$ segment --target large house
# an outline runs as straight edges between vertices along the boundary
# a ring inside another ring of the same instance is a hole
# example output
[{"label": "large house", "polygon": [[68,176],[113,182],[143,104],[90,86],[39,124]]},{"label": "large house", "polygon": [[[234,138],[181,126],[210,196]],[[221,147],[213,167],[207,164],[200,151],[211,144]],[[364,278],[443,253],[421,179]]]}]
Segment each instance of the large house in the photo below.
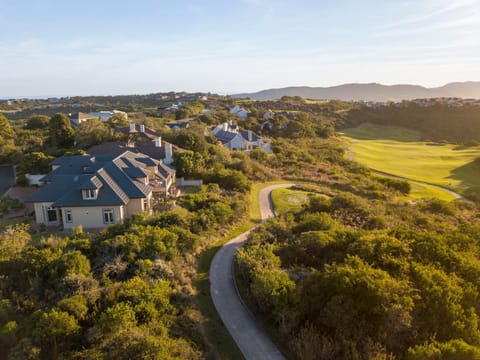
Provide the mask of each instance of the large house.
[{"label": "large house", "polygon": [[106,122],[110,120],[115,114],[121,114],[126,118],[124,119],[128,120],[128,114],[125,112],[117,110],[112,110],[110,111],[106,111],[90,112],[89,115],[94,116],[101,120],[102,122]]},{"label": "large house", "polygon": [[270,153],[270,140],[259,136],[250,130],[240,131],[238,125],[233,125],[232,120],[219,125],[212,130],[214,135],[224,146],[234,150],[240,150],[249,151],[258,148]]},{"label": "large house", "polygon": [[44,186],[27,198],[26,202],[33,203],[37,223],[49,226],[61,226],[65,229],[72,229],[80,225],[85,228],[92,229],[102,228],[112,224],[119,224],[136,213],[150,210],[152,205],[152,198],[162,197],[173,192],[175,180],[175,171],[162,163],[143,154],[126,151],[117,156],[111,155],[83,155],[58,158],[51,163],[53,170],[42,179]]},{"label": "large house", "polygon": [[127,120],[128,118],[128,114],[124,112],[117,110],[110,111],[104,111],[85,113],[80,112],[68,114],[68,116],[73,126],[79,126],[81,123],[91,119],[98,119],[104,122],[110,120],[112,116],[118,113],[123,114]]},{"label": "large house", "polygon": [[80,112],[75,112],[77,113],[72,113],[68,114],[68,117],[70,121],[72,126],[76,127],[80,125],[81,123],[91,119],[97,119],[98,117],[94,115],[91,115],[86,113]]},{"label": "large house", "polygon": [[172,144],[162,140],[153,129],[148,128],[143,125],[137,125],[132,123],[129,127],[114,129],[118,132],[124,135],[127,139],[125,142],[108,142],[94,146],[87,150],[90,155],[115,154],[119,155],[125,151],[137,152],[147,155],[152,158],[157,160],[161,160],[163,164],[169,165],[173,163],[173,157],[174,153],[181,150],[180,148]]}]

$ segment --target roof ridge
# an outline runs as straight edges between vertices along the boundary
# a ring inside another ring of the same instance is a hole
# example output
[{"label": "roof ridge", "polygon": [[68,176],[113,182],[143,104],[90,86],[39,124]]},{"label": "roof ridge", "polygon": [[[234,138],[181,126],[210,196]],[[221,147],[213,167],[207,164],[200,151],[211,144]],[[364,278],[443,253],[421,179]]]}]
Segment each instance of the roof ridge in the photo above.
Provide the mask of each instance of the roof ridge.
[{"label": "roof ridge", "polygon": [[125,203],[127,203],[129,198],[127,195],[105,169],[102,166],[97,172],[97,173],[107,184],[120,199]]}]

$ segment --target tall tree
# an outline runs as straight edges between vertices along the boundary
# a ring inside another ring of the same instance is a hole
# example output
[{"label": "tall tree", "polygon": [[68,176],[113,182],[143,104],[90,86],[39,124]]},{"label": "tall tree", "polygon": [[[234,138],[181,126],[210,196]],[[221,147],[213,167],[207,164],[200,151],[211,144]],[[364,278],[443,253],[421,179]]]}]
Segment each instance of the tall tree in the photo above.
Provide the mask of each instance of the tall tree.
[{"label": "tall tree", "polygon": [[0,161],[7,160],[8,156],[12,154],[15,150],[15,146],[14,142],[16,135],[8,120],[4,115],[0,114]]},{"label": "tall tree", "polygon": [[81,123],[76,130],[75,138],[77,145],[83,148],[86,148],[93,145],[99,144],[106,140],[110,137],[109,129],[101,120],[97,119],[90,119],[86,121]]},{"label": "tall tree", "polygon": [[6,140],[14,139],[15,137],[15,133],[8,120],[3,114],[0,114],[0,137],[1,137]]},{"label": "tall tree", "polygon": [[74,138],[75,132],[71,125],[69,120],[66,115],[61,113],[57,113],[50,119],[49,130],[50,139],[52,146],[57,147],[69,147],[73,146],[74,142]]}]

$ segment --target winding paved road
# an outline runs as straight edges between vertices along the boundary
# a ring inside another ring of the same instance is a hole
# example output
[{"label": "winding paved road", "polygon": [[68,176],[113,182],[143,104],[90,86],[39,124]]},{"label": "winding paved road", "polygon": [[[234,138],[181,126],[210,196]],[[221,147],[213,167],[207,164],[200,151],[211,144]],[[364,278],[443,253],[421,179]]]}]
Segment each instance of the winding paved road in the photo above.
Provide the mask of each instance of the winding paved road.
[{"label": "winding paved road", "polygon": [[[210,290],[213,301],[218,312],[223,322],[245,358],[248,360],[283,360],[285,359],[281,353],[258,324],[253,316],[246,307],[239,294],[235,284],[233,270],[234,257],[237,249],[243,245],[252,229],[231,240],[220,249],[216,254],[210,266]],[[274,215],[273,205],[271,201],[271,191],[277,188],[291,186],[294,184],[279,184],[266,187],[260,191],[259,200],[262,222]]]}]

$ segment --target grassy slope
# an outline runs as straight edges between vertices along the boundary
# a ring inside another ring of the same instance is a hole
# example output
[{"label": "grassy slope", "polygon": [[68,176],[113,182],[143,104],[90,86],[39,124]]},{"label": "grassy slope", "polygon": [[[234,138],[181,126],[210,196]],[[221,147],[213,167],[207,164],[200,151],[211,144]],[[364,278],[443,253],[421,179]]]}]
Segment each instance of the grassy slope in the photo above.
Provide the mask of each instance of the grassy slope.
[{"label": "grassy slope", "polygon": [[446,201],[451,201],[457,199],[451,194],[446,192],[430,186],[422,184],[411,182],[411,190],[408,196],[401,197],[401,199],[408,200],[412,200],[424,198],[435,198]]},{"label": "grassy slope", "polygon": [[290,210],[296,211],[301,209],[303,204],[308,203],[308,192],[289,189],[287,188],[280,188],[272,191],[272,199],[275,211],[278,214]]},{"label": "grassy slope", "polygon": [[476,189],[480,188],[480,180],[478,168],[473,162],[475,158],[480,157],[480,149],[476,147],[461,147],[451,144],[435,144],[419,141],[421,135],[414,131],[396,127],[363,124],[357,128],[344,130],[344,135],[351,141],[350,150],[355,153],[355,160],[371,168],[397,175],[441,185],[463,193],[468,188]]}]

